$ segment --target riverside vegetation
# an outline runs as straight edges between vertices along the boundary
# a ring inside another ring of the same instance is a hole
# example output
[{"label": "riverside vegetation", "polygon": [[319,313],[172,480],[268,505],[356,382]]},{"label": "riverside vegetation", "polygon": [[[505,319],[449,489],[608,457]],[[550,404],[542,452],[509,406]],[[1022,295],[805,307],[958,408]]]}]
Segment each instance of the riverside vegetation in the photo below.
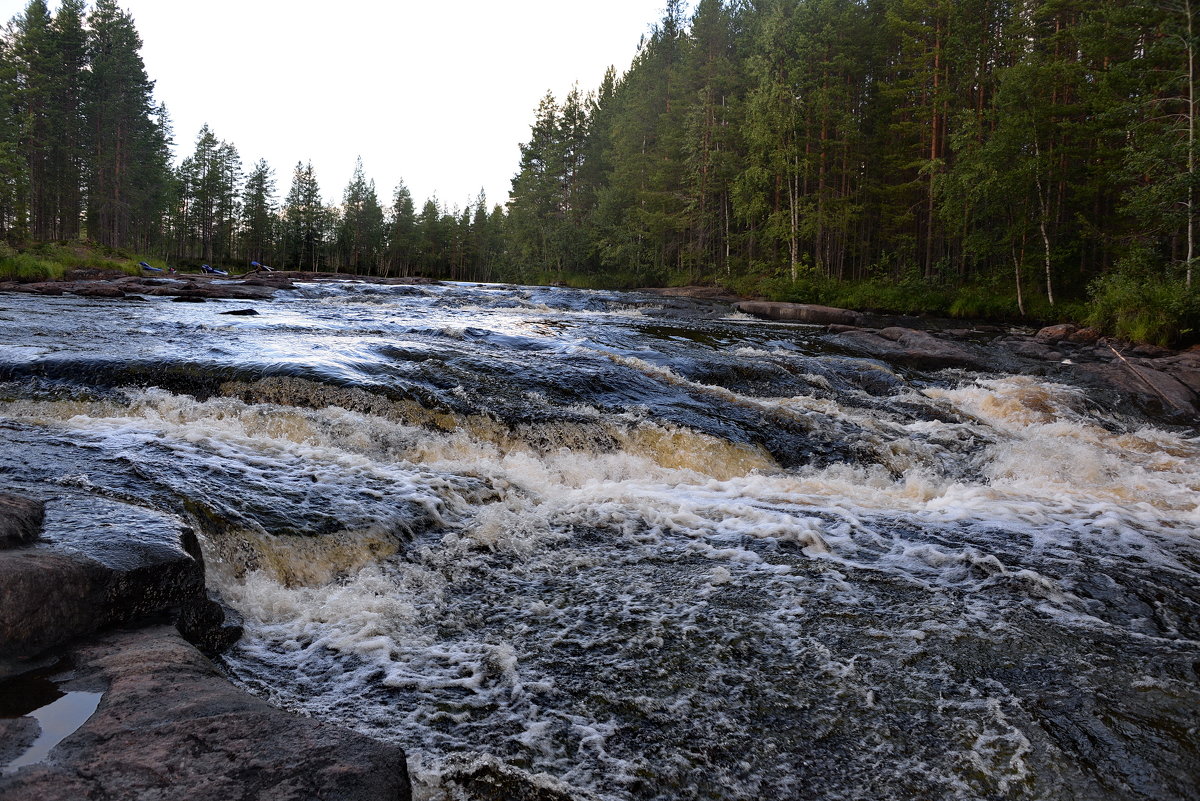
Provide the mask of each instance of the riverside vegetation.
[{"label": "riverside vegetation", "polygon": [[1200,296],[1193,279],[1196,251],[1196,43],[1193,1],[1104,0],[1088,4],[1065,0],[701,0],[691,8],[671,0],[623,75],[610,69],[595,90],[541,99],[505,205],[490,205],[482,195],[456,207],[428,198],[420,208],[402,182],[385,204],[360,162],[338,202],[326,202],[311,163],[297,164],[282,202],[268,161],[245,167],[235,145],[202,127],[192,153],[174,165],[170,121],[138,54],[141,44],[132,17],[111,0],[62,0],[53,14],[44,0],[33,0],[6,30],[0,50],[0,228],[11,249],[0,254],[0,274],[7,278],[52,277],[81,236],[101,246],[154,254],[173,265],[270,263],[300,269],[609,287],[694,283],[719,284],[746,294],[880,310],[1082,322],[1127,338],[1164,343],[1194,340],[1200,319]]}]

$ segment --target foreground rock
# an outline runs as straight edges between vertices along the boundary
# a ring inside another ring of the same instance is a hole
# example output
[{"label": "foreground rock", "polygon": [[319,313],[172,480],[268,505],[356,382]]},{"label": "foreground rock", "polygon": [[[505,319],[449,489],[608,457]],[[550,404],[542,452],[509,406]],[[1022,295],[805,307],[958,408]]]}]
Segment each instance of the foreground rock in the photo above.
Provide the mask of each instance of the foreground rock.
[{"label": "foreground rock", "polygon": [[37,539],[41,533],[44,520],[44,504],[40,501],[33,500],[10,494],[0,494],[0,550],[7,549],[31,543]]},{"label": "foreground rock", "polygon": [[[230,645],[241,633],[236,627],[225,628],[223,611],[206,595],[202,557],[194,534],[167,516],[110,500],[67,493],[45,505],[45,533],[42,540],[0,552],[0,673],[14,671],[23,659],[113,625],[165,614],[184,621],[190,638],[214,651]],[[0,505],[0,528],[28,525],[30,505],[41,509],[41,503],[5,495],[10,501]]]},{"label": "foreground rock", "polygon": [[74,665],[59,690],[103,692],[97,710],[80,728],[55,747],[46,763],[27,766],[0,780],[0,796],[7,801],[75,801],[79,799],[266,799],[362,801],[407,801],[411,794],[403,750],[339,728],[278,710],[230,685],[198,651],[166,625],[108,634],[76,647],[69,656]]}]

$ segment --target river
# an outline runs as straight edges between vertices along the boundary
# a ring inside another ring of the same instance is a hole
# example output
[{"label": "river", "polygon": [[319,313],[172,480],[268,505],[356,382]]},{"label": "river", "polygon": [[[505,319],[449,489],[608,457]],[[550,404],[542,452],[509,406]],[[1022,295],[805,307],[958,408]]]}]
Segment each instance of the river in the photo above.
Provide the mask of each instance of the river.
[{"label": "river", "polygon": [[0,487],[169,511],[201,533],[211,588],[245,618],[246,635],[222,662],[233,681],[274,704],[405,746],[418,799],[459,799],[448,777],[473,759],[527,773],[532,783],[583,799],[1189,799],[1200,781],[1200,448],[1196,430],[1166,426],[1105,405],[1079,388],[1020,375],[912,371],[831,351],[817,328],[755,320],[716,304],[625,293],[489,285],[399,286],[331,282],[300,284],[244,317],[219,314],[246,305],[0,295]]}]

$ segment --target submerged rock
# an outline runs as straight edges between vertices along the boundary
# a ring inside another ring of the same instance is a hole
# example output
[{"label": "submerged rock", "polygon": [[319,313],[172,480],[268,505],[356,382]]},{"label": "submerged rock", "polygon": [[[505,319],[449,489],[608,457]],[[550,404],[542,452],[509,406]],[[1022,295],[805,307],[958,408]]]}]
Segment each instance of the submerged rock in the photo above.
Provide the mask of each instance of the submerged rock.
[{"label": "submerged rock", "polygon": [[72,801],[85,798],[185,800],[196,799],[337,799],[341,801],[406,801],[411,797],[404,750],[328,724],[278,710],[232,686],[203,655],[167,626],[156,626],[137,631],[112,633],[78,646],[70,655],[74,665],[61,688],[104,692],[96,712],[54,748],[46,762],[25,767],[0,778],[0,796],[7,801]]},{"label": "submerged rock", "polygon": [[570,789],[557,780],[545,774],[531,774],[502,762],[492,756],[479,754],[453,758],[440,777],[442,788],[447,798],[453,801],[592,801],[593,796]]}]

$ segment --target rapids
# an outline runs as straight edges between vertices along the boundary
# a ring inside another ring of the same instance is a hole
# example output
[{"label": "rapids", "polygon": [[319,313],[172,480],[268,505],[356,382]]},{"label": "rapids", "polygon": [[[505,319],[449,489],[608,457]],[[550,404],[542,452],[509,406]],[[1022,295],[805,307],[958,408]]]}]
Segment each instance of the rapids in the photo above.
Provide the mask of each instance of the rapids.
[{"label": "rapids", "polygon": [[1069,385],[1017,375],[911,371],[830,351],[817,328],[753,320],[720,305],[631,294],[508,286],[315,283],[280,292],[253,317],[220,316],[233,305],[0,295],[0,487],[103,509],[114,500],[177,515],[201,533],[211,588],[246,619],[246,636],[223,660],[231,679],[277,705],[404,745],[419,799],[460,799],[453,768],[472,757],[527,772],[532,783],[582,799],[1189,799],[1200,782],[1200,447],[1197,432],[1130,416]]}]

